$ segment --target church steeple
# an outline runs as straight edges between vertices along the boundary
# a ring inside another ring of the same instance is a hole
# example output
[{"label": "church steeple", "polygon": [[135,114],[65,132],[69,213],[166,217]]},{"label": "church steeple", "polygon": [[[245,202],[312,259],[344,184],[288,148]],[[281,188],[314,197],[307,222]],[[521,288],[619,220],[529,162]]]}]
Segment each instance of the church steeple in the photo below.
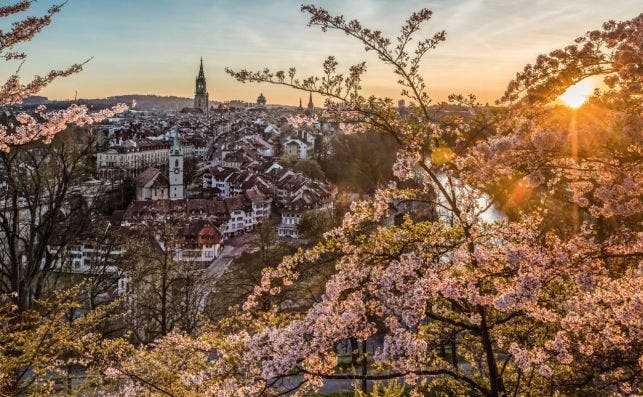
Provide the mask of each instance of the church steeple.
[{"label": "church steeple", "polygon": [[170,150],[172,155],[180,155],[182,152],[181,144],[179,138],[177,130],[176,132],[175,130],[173,138],[173,142]]},{"label": "church steeple", "polygon": [[209,105],[208,106],[209,96],[206,87],[206,81],[204,73],[203,64],[203,60],[201,57],[200,62],[200,66],[197,78],[196,79],[196,85],[194,103],[194,108],[200,109],[204,115],[208,113]]},{"label": "church steeple", "polygon": [[306,113],[309,116],[313,116],[314,114],[314,106],[312,98],[312,92],[310,92],[309,95],[309,101],[307,106]]},{"label": "church steeple", "polygon": [[200,61],[200,66],[199,73],[197,79],[201,79],[205,80],[204,72],[203,67],[203,59],[201,56]]}]

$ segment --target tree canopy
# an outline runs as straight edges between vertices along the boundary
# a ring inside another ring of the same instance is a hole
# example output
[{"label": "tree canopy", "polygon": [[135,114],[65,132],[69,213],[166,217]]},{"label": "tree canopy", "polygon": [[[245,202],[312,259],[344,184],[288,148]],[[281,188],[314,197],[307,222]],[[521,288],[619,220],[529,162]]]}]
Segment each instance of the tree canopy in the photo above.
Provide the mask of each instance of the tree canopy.
[{"label": "tree canopy", "polygon": [[[411,15],[395,38],[309,4],[301,9],[310,16],[309,25],[340,32],[359,42],[397,75],[402,95],[410,100],[409,114],[401,118],[390,98],[365,97],[360,90],[365,63],[356,64],[341,74],[334,56],[324,62],[322,76],[298,77],[294,67],[286,71],[227,70],[238,81],[277,84],[321,94],[327,98],[324,117],[336,118],[346,132],[372,131],[391,137],[399,146],[392,173],[400,180],[415,180],[413,188],[400,188],[394,184],[378,188],[371,199],[353,202],[343,221],[313,248],[302,250],[264,271],[238,316],[194,338],[172,336],[170,349],[165,340],[126,361],[127,370],[149,368],[148,361],[180,362],[182,369],[152,387],[131,376],[125,386],[133,390],[162,391],[179,395],[198,393],[229,396],[268,395],[316,390],[328,379],[360,380],[363,389],[369,380],[402,379],[416,396],[439,391],[457,395],[626,395],[640,391],[643,281],[641,264],[640,195],[643,176],[640,159],[642,15],[626,22],[606,22],[601,30],[588,32],[566,48],[538,57],[534,65],[528,65],[509,85],[500,112],[477,103],[474,97],[454,95],[449,101],[463,111],[439,118],[420,71],[422,58],[446,38],[444,31],[413,41],[433,14],[425,8]],[[261,303],[302,281],[301,269],[327,262],[335,266],[322,295],[303,311],[291,312],[284,304],[267,308]],[[609,87],[595,94],[588,104],[574,111],[550,103],[565,89],[591,74],[604,76]],[[434,205],[437,217],[416,220],[407,215],[402,222],[388,223],[392,204],[417,201]],[[360,346],[379,341],[375,351],[359,348],[361,366],[349,372],[337,366],[337,345],[350,339]],[[566,202],[574,222],[558,216],[556,205]],[[193,353],[206,351],[217,359],[209,361]],[[508,204],[518,209],[510,217],[502,215]],[[282,379],[291,379],[292,388],[283,386]],[[147,379],[160,379],[153,372]]]}]

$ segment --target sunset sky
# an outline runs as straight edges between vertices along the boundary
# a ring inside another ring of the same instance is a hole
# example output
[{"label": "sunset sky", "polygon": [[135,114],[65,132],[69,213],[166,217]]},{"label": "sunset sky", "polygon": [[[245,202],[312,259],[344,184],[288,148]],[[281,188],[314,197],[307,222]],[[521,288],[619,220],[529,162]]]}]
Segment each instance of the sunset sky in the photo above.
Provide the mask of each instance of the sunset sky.
[{"label": "sunset sky", "polygon": [[[366,59],[369,71],[364,86],[367,93],[398,98],[399,92],[392,74],[371,55],[365,55],[359,44],[342,34],[306,27],[307,17],[299,11],[299,1],[201,0],[70,0],[51,25],[28,46],[29,59],[22,68],[24,78],[94,57],[81,74],[54,83],[40,94],[53,98],[72,98],[76,90],[81,98],[95,98],[121,94],[148,94],[192,96],[199,58],[203,56],[210,100],[240,99],[253,101],[262,91],[270,103],[297,104],[301,93],[274,86],[241,85],[224,73],[224,67],[259,69],[265,67],[284,69],[294,65],[302,73],[316,73],[326,55],[335,55],[344,67]],[[408,14],[424,6],[434,10],[433,20],[423,32],[427,35],[445,28],[448,40],[427,56],[423,71],[433,97],[439,100],[451,92],[474,93],[484,101],[492,101],[500,96],[506,84],[523,65],[533,61],[538,54],[566,45],[587,30],[598,28],[605,19],[622,20],[632,18],[642,11],[640,0],[579,1],[563,0],[488,1],[482,0],[387,1],[371,0],[336,1],[317,1],[332,12],[359,19],[364,25],[394,34]],[[41,12],[53,3],[43,0],[34,6],[34,13]],[[2,65],[4,75],[15,69],[18,64]]]}]

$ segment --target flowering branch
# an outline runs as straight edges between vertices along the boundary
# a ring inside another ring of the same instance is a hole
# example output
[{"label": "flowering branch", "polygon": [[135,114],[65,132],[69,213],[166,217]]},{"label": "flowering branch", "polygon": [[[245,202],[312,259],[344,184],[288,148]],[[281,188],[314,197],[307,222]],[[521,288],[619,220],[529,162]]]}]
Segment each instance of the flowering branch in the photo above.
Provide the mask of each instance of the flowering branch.
[{"label": "flowering branch", "polygon": [[511,81],[499,103],[513,102],[521,98],[530,103],[547,103],[561,94],[570,86],[589,76],[604,76],[604,82],[612,88],[618,85],[629,92],[640,95],[642,78],[641,48],[640,44],[643,39],[643,13],[635,18],[622,22],[608,21],[603,24],[603,30],[588,31],[585,35],[577,38],[574,45],[553,51],[546,55],[539,55],[534,64],[529,64]]},{"label": "flowering branch", "polygon": [[[0,126],[0,151],[7,152],[13,147],[37,141],[49,143],[56,134],[64,130],[69,124],[90,125],[128,109],[123,105],[118,105],[110,109],[89,114],[86,107],[73,105],[69,108],[62,111],[46,112],[43,106],[36,111],[37,119],[25,113],[18,114],[15,118],[15,122]],[[12,28],[9,32],[0,31],[0,57],[7,61],[26,59],[26,54],[11,51],[18,44],[28,42],[52,22],[52,17],[60,11],[65,3],[49,7],[45,15],[40,17],[31,16],[13,23]],[[89,60],[82,63],[72,65],[66,69],[52,70],[43,76],[36,76],[26,84],[22,84],[17,71],[9,76],[0,89],[0,106],[14,105],[20,103],[27,97],[38,93],[56,79],[78,73]],[[0,7],[0,18],[13,16],[29,9],[34,2],[30,0],[25,0],[6,6]]]}]

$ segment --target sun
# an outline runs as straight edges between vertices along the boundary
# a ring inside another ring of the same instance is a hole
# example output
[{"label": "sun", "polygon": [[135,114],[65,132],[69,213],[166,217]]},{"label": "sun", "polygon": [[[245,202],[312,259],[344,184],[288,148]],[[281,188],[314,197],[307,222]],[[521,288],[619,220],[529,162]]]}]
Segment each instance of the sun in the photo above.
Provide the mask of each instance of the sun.
[{"label": "sun", "polygon": [[584,79],[576,84],[567,88],[567,89],[563,94],[558,97],[558,99],[568,106],[575,109],[578,108],[586,102],[589,96],[591,96],[593,89],[592,83],[590,79]]}]

